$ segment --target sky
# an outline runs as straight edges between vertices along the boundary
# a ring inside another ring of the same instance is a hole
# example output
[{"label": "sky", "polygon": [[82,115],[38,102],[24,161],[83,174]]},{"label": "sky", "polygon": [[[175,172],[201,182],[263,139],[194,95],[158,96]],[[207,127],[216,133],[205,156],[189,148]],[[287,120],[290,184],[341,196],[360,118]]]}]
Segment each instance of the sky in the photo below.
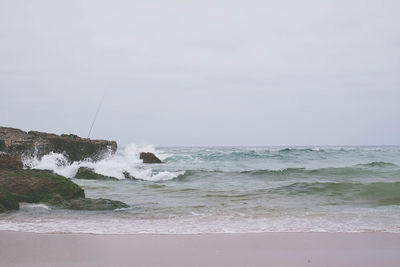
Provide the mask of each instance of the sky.
[{"label": "sky", "polygon": [[72,133],[86,137],[98,106],[104,98],[91,134],[91,138],[112,139],[123,145],[133,143],[163,146],[258,146],[281,145],[400,145],[400,2],[383,0],[285,1],[207,1],[98,1],[42,1],[0,0],[0,126],[59,133]]}]

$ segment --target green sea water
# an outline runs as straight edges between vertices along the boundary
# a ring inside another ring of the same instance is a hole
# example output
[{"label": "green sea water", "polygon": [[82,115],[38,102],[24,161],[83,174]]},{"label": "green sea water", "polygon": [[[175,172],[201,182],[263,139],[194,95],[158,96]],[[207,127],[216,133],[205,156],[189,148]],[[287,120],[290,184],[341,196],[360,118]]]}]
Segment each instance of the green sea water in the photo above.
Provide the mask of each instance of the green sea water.
[{"label": "green sea water", "polygon": [[[130,145],[119,150],[116,155],[95,163],[83,162],[68,165],[61,154],[53,154],[30,163],[33,168],[51,169],[67,177],[73,177],[80,166],[92,167],[101,174],[117,177],[120,181],[98,181],[71,178],[85,189],[87,197],[116,199],[129,204],[131,208],[113,211],[73,211],[56,209],[44,205],[23,204],[20,211],[0,215],[0,229],[40,232],[134,233],[172,233],[301,232],[350,232],[371,231],[400,232],[400,146],[349,147],[197,147],[159,148]],[[138,158],[139,151],[151,151],[160,156],[165,163],[152,165],[142,164]],[[123,171],[127,171],[140,180],[124,180]]]}]

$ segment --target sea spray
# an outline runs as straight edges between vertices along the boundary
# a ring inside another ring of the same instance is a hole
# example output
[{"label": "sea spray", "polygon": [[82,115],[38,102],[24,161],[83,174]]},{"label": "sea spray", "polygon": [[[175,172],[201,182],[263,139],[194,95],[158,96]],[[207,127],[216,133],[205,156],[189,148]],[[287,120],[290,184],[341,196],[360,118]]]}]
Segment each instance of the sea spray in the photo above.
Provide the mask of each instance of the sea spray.
[{"label": "sea spray", "polygon": [[52,170],[56,173],[72,179],[80,167],[85,167],[93,169],[97,173],[107,176],[114,177],[120,179],[126,179],[124,173],[128,173],[136,179],[152,181],[163,181],[172,179],[184,173],[181,171],[174,172],[162,171],[155,171],[150,167],[143,164],[139,157],[140,152],[146,151],[154,153],[160,156],[161,160],[169,156],[167,154],[159,153],[154,147],[149,145],[143,146],[138,146],[134,144],[130,144],[114,155],[110,153],[102,157],[102,160],[94,162],[89,159],[82,161],[70,163],[63,154],[51,152],[40,159],[35,155],[32,157],[24,157],[23,160],[24,166],[28,168]]}]

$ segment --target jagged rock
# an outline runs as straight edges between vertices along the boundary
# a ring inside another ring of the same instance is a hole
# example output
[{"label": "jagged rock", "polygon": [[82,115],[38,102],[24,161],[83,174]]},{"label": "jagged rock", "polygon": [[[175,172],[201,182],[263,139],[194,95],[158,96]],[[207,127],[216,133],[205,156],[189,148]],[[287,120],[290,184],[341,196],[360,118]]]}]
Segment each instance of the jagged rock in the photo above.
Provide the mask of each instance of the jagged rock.
[{"label": "jagged rock", "polygon": [[130,174],[128,171],[125,171],[123,172],[124,178],[134,180],[140,180]]},{"label": "jagged rock", "polygon": [[130,206],[120,201],[105,199],[99,198],[101,199],[82,198],[80,199],[74,199],[68,202],[68,203],[65,208],[76,210],[113,210],[123,208],[127,208]]},{"label": "jagged rock", "polygon": [[[100,160],[105,152],[115,153],[117,149],[117,143],[113,141],[101,140],[92,140],[79,137],[75,135],[58,135],[32,131],[27,133],[21,130],[12,128],[0,127],[0,212],[19,208],[18,202],[23,202],[36,203],[41,202],[48,203],[57,207],[75,209],[98,210],[109,210],[130,207],[123,202],[104,199],[86,199],[83,189],[69,179],[46,170],[22,170],[21,156],[31,156],[35,155],[39,158],[51,152],[62,153],[67,157],[70,162],[83,160],[89,158],[94,161]],[[80,174],[91,171],[91,176],[96,175],[97,179],[117,179],[112,177],[108,177],[94,173],[92,169],[87,168],[82,170]]]},{"label": "jagged rock", "polygon": [[39,170],[14,170],[0,169],[0,212],[19,208],[18,202],[38,203],[40,202],[47,203],[56,207],[77,210],[111,210],[130,207],[123,202],[107,199],[95,199],[85,198],[84,190],[67,178],[54,174],[49,171]]},{"label": "jagged rock", "polygon": [[114,177],[105,176],[94,172],[94,169],[93,169],[86,167],[80,167],[77,172],[74,178],[81,179],[101,180],[120,180]]},{"label": "jagged rock", "polygon": [[89,158],[95,161],[102,159],[105,153],[109,151],[113,154],[117,151],[117,144],[115,141],[99,140],[93,140],[76,136],[78,135],[68,134],[59,135],[35,131],[25,132],[19,129],[4,127],[0,127],[0,151],[10,153],[10,154],[31,156],[35,155],[39,158],[51,152],[60,153],[64,153],[70,162],[83,160]]},{"label": "jagged rock", "polygon": [[4,153],[0,153],[0,169],[13,169],[15,170],[24,168],[22,163],[21,158],[19,155],[12,155]]},{"label": "jagged rock", "polygon": [[156,163],[162,163],[162,161],[156,156],[153,153],[149,152],[143,152],[141,153],[140,154],[140,159],[144,160],[143,161],[143,163],[153,164]]},{"label": "jagged rock", "polygon": [[19,208],[19,204],[17,198],[11,194],[0,187],[0,212],[3,212],[11,210],[18,210]]},{"label": "jagged rock", "polygon": [[[14,195],[18,201],[23,202],[35,203],[42,202],[59,202],[72,199],[85,197],[84,190],[67,178],[54,174],[49,171],[39,170],[14,170],[0,169],[0,188]],[[56,200],[61,198],[61,200]]]}]

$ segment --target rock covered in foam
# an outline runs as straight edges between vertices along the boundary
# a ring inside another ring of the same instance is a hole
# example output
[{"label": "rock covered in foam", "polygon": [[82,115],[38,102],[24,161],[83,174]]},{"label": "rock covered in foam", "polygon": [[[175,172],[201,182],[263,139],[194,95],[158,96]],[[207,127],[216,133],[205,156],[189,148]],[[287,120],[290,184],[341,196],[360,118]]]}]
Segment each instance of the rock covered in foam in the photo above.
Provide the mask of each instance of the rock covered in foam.
[{"label": "rock covered in foam", "polygon": [[144,160],[143,161],[143,163],[152,164],[158,163],[162,163],[162,162],[157,156],[150,152],[141,152],[140,155],[140,159]]},{"label": "rock covered in foam", "polygon": [[110,153],[114,154],[117,149],[117,144],[115,141],[101,140],[93,140],[70,134],[70,135],[65,134],[59,135],[48,133],[34,131],[26,132],[19,129],[4,127],[0,127],[0,151],[17,155],[36,156],[39,158],[51,152],[65,154],[70,162],[79,161],[89,158],[94,161],[102,159],[106,153]]},{"label": "rock covered in foam", "polygon": [[94,169],[86,167],[80,167],[77,172],[74,178],[81,179],[100,180],[115,180],[113,181],[120,180],[114,177],[106,176],[99,174],[94,171]]}]

